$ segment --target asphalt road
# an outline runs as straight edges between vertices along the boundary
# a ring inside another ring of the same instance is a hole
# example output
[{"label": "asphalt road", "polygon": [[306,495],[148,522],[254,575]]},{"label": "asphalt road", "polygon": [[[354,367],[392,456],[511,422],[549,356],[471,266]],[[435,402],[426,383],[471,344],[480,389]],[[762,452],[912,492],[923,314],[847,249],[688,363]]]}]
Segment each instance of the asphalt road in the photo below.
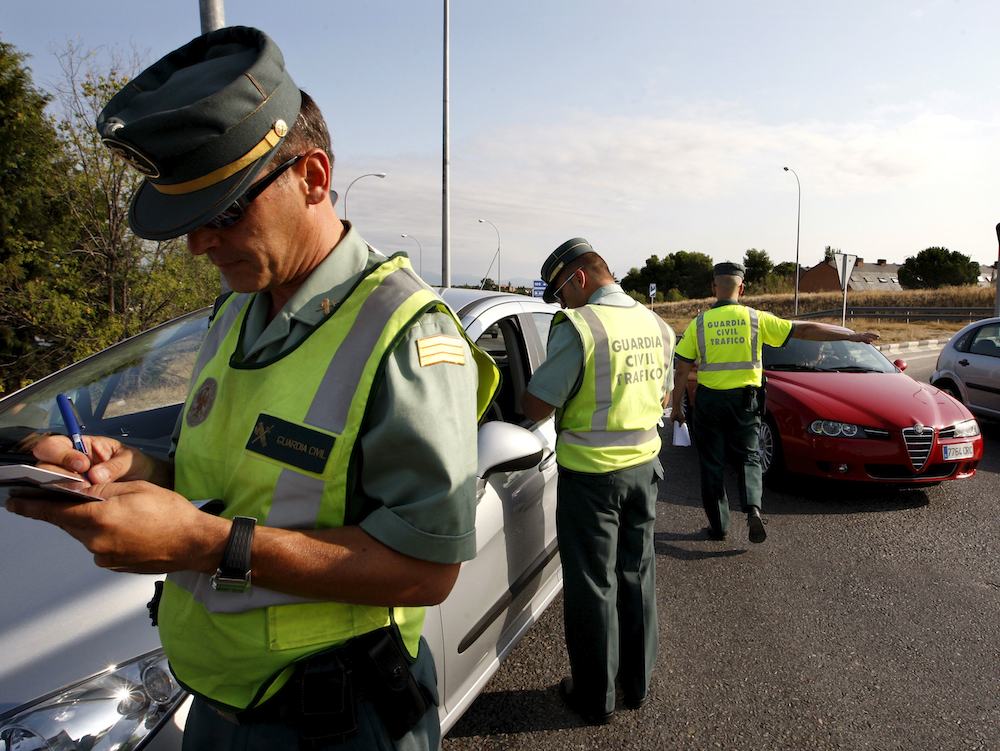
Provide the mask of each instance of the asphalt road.
[{"label": "asphalt road", "polygon": [[[725,544],[706,540],[692,449],[665,446],[662,456],[667,475],[659,497],[656,543],[661,652],[647,705],[639,711],[620,710],[608,727],[586,727],[562,705],[557,692],[558,680],[568,672],[562,632],[562,601],[557,599],[502,666],[485,691],[444,741],[444,751],[471,749],[796,749],[905,750],[1000,749],[1000,479],[1000,426],[986,426],[986,454],[976,477],[921,491],[897,491],[801,481],[783,492],[764,491],[769,537],[763,545],[749,545],[742,524]],[[905,353],[909,373],[925,381],[933,367],[934,356]]]}]

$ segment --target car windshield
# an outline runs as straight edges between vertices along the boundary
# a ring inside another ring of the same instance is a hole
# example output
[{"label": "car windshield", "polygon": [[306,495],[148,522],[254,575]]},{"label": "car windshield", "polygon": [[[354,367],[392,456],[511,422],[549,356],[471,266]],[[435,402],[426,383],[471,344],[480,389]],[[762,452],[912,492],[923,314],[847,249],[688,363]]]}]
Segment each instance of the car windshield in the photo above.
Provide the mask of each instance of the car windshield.
[{"label": "car windshield", "polygon": [[0,402],[0,461],[21,461],[28,455],[25,440],[40,432],[65,432],[65,426],[55,401],[57,393],[65,393],[73,402],[85,431],[97,434],[129,437],[131,442],[160,454],[168,451],[175,414],[184,400],[197,352],[207,330],[207,310],[181,318],[128,340],[97,356],[84,360],[5,399]]},{"label": "car windshield", "polygon": [[843,341],[820,342],[797,339],[791,339],[782,347],[764,346],[763,351],[763,365],[765,370],[811,372],[863,372],[894,373],[897,369],[880,352],[870,345],[855,342]]}]

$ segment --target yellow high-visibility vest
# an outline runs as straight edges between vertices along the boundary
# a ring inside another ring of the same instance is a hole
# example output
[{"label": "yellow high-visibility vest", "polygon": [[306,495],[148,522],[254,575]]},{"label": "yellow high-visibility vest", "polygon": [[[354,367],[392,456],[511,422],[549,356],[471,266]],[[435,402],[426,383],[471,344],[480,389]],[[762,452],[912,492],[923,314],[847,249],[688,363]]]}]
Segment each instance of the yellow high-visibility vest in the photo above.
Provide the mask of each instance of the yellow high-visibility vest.
[{"label": "yellow high-visibility vest", "polygon": [[580,389],[566,403],[558,416],[557,462],[570,470],[592,473],[605,473],[641,464],[657,456],[660,446],[657,424],[663,413],[661,400],[669,382],[675,337],[671,329],[657,316],[638,303],[630,307],[591,304],[559,312],[575,327],[583,343],[584,369]]},{"label": "yellow high-visibility vest", "polygon": [[[379,383],[384,361],[412,322],[431,309],[454,315],[433,291],[414,274],[405,256],[395,256],[370,271],[333,313],[295,347],[268,363],[232,363],[252,295],[232,295],[220,308],[197,359],[176,452],[175,489],[189,499],[223,498],[226,516],[252,516],[268,526],[292,529],[323,529],[343,526],[356,443],[370,397]],[[241,593],[214,591],[206,574],[186,570],[167,576],[158,613],[161,641],[175,675],[186,687],[218,703],[240,709],[259,704],[284,684],[296,660],[395,622],[411,655],[415,657],[424,619],[423,607],[380,607],[309,599],[254,586]],[[478,415],[483,415],[500,380],[493,359],[465,339],[479,372]]]}]

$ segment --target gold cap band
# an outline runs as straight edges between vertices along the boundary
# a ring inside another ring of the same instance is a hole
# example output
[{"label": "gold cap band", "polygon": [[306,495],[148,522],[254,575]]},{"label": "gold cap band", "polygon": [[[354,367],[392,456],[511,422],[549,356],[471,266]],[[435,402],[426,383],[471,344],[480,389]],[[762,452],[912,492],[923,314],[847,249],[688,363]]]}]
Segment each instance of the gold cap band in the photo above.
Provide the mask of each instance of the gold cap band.
[{"label": "gold cap band", "polygon": [[165,184],[150,183],[158,192],[169,195],[180,195],[194,192],[214,185],[224,180],[248,166],[266,154],[280,142],[281,138],[273,127],[262,140],[245,154],[234,161],[201,177],[181,183]]}]

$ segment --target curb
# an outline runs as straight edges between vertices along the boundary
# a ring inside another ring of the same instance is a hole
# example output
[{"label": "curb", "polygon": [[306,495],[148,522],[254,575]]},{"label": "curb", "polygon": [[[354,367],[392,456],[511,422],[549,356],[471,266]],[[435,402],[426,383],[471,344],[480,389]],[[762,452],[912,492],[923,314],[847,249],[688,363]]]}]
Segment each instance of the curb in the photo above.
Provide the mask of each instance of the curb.
[{"label": "curb", "polygon": [[881,345],[877,348],[883,352],[896,352],[913,350],[931,348],[945,345],[950,339],[932,339],[928,340],[901,342]]}]

